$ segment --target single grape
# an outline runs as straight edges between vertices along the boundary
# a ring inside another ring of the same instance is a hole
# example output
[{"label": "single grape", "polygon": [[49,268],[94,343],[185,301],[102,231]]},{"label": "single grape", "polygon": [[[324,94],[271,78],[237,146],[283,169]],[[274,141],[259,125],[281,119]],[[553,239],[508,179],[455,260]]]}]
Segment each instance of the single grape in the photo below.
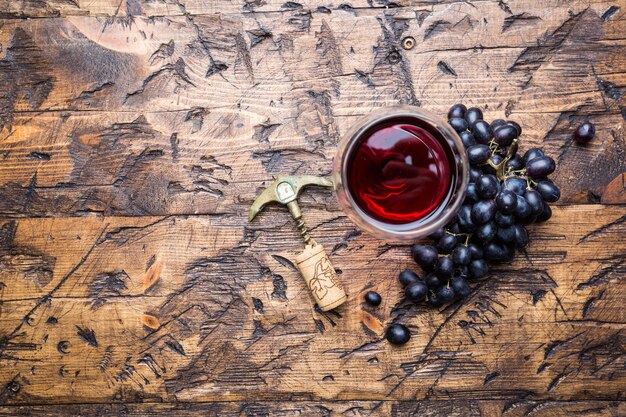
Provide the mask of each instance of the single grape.
[{"label": "single grape", "polygon": [[405,294],[406,298],[415,303],[425,300],[426,296],[428,292],[428,288],[425,283],[421,282],[417,282],[410,285],[405,288]]},{"label": "single grape", "polygon": [[405,270],[400,273],[398,278],[400,282],[403,287],[407,287],[407,286],[420,281],[420,277],[414,272],[410,270]]},{"label": "single grape", "polygon": [[536,190],[540,193],[542,198],[546,202],[552,203],[558,201],[560,197],[560,189],[551,181],[547,179],[542,179],[537,182]]},{"label": "single grape", "polygon": [[463,118],[455,118],[448,119],[448,123],[453,127],[453,129],[459,133],[463,132],[469,128],[469,125],[467,121]]},{"label": "single grape", "polygon": [[467,148],[467,154],[470,164],[475,165],[480,165],[486,163],[491,155],[491,150],[487,145],[479,144]]},{"label": "single grape", "polygon": [[433,289],[437,288],[442,284],[442,280],[437,276],[434,274],[428,274],[424,279],[424,283],[426,284],[428,288]]},{"label": "single grape", "polygon": [[452,260],[448,257],[440,257],[436,265],[435,270],[436,275],[441,279],[448,279],[453,275],[454,271],[454,264]]},{"label": "single grape", "polygon": [[518,195],[517,199],[518,201],[517,207],[515,209],[514,213],[516,218],[519,219],[523,219],[529,217],[532,213],[532,209],[527,201],[524,197]]},{"label": "single grape", "polygon": [[455,294],[461,298],[465,298],[470,295],[471,289],[465,279],[461,277],[451,279],[451,286],[454,290]]},{"label": "single grape", "polygon": [[458,242],[457,237],[451,234],[446,234],[438,241],[437,248],[441,253],[449,253],[454,249]]},{"label": "single grape", "polygon": [[512,214],[517,206],[517,195],[512,191],[508,189],[502,189],[496,197],[496,204],[500,212],[504,214]]},{"label": "single grape", "polygon": [[373,306],[377,306],[381,304],[382,300],[380,294],[374,291],[369,291],[364,295],[364,299],[366,303]]},{"label": "single grape", "polygon": [[494,131],[498,128],[507,124],[507,123],[505,120],[501,119],[495,119],[491,124],[492,131]]},{"label": "single grape", "polygon": [[510,170],[515,171],[517,171],[523,169],[525,165],[521,156],[517,155],[515,155],[509,159],[505,165],[506,168],[510,168]]},{"label": "single grape", "polygon": [[546,176],[550,174],[555,170],[556,166],[555,161],[549,157],[544,156],[542,157],[538,157],[528,161],[526,164],[526,171],[527,175],[533,178],[537,178]]},{"label": "single grape", "polygon": [[464,118],[467,110],[466,106],[462,104],[458,103],[456,104],[455,104],[449,109],[448,114],[448,119],[457,118]]},{"label": "single grape", "polygon": [[466,189],[466,192],[465,201],[469,202],[474,203],[480,200],[481,199],[477,191],[477,187],[475,183],[469,183]]},{"label": "single grape", "polygon": [[387,340],[391,343],[395,345],[402,345],[406,343],[410,340],[411,335],[409,329],[405,326],[401,324],[392,324],[387,330],[385,336]]},{"label": "single grape", "polygon": [[483,118],[483,114],[481,110],[475,107],[473,107],[468,109],[465,115],[465,119],[469,125],[473,125],[476,121],[484,119]]},{"label": "single grape", "polygon": [[439,299],[435,293],[431,292],[428,296],[428,304],[432,307],[438,307],[442,305],[442,303]]},{"label": "single grape", "polygon": [[504,184],[504,188],[512,191],[519,196],[523,196],[526,191],[527,183],[524,179],[517,177],[513,177],[505,180]]},{"label": "single grape", "polygon": [[545,156],[545,155],[542,149],[538,148],[532,148],[525,152],[525,153],[523,157],[524,164],[536,158]]},{"label": "single grape", "polygon": [[489,271],[487,264],[484,259],[478,259],[470,261],[469,267],[472,278],[477,279],[481,278],[487,275]]},{"label": "single grape", "polygon": [[542,213],[544,204],[540,193],[535,190],[527,190],[525,197],[524,197],[528,203],[531,209],[531,215],[536,216]]},{"label": "single grape", "polygon": [[474,136],[477,143],[486,144],[492,139],[494,134],[489,124],[483,120],[479,120],[474,123],[470,125],[472,131]]},{"label": "single grape", "polygon": [[472,233],[476,229],[476,225],[472,222],[471,213],[472,205],[463,205],[459,210],[457,214],[457,222],[462,232],[467,233]]},{"label": "single grape", "polygon": [[498,211],[494,217],[496,224],[500,227],[509,227],[515,224],[515,217],[512,215],[508,214],[504,214]]},{"label": "single grape", "polygon": [[517,130],[513,125],[507,124],[496,128],[494,132],[494,139],[497,144],[501,146],[509,146],[517,136]]},{"label": "single grape", "polygon": [[494,218],[496,210],[496,204],[494,200],[481,200],[473,205],[471,215],[472,221],[476,224],[483,224],[488,222]]},{"label": "single grape", "polygon": [[495,197],[498,192],[499,184],[497,178],[493,175],[482,175],[476,183],[476,187],[478,194],[482,197],[486,199],[490,199]]},{"label": "single grape", "polygon": [[507,123],[512,126],[517,130],[517,137],[520,137],[522,132],[522,128],[517,122],[513,121],[508,121]]},{"label": "single grape", "polygon": [[498,229],[495,222],[491,221],[478,227],[475,233],[476,238],[485,243],[490,241],[494,238],[496,234]]},{"label": "single grape", "polygon": [[476,140],[474,136],[471,132],[467,131],[463,131],[459,135],[463,144],[465,148],[467,148],[476,144]]},{"label": "single grape", "polygon": [[536,220],[539,222],[543,222],[546,221],[551,218],[552,214],[552,210],[548,204],[544,204],[544,207],[542,213],[538,215]]},{"label": "single grape", "polygon": [[515,226],[516,230],[515,237],[515,246],[520,249],[522,249],[526,247],[528,243],[529,239],[527,230],[526,229],[523,225],[518,224],[516,225]]},{"label": "single grape", "polygon": [[469,247],[464,245],[458,245],[452,252],[451,257],[454,264],[458,266],[468,265],[471,260],[471,253]]},{"label": "single grape", "polygon": [[481,245],[479,245],[473,242],[468,245],[468,248],[469,246],[471,256],[471,260],[475,260],[482,259],[484,256],[483,250]]},{"label": "single grape", "polygon": [[447,227],[450,232],[451,233],[455,235],[461,234],[462,232],[457,222],[454,222],[454,223],[447,226]]},{"label": "single grape", "polygon": [[475,183],[482,174],[483,176],[483,174],[482,170],[478,168],[470,167],[470,183]]},{"label": "single grape", "polygon": [[446,285],[440,287],[437,291],[437,295],[438,299],[445,303],[453,300],[455,295],[454,290],[450,287]]},{"label": "single grape", "polygon": [[515,228],[514,226],[510,226],[508,227],[499,227],[496,234],[497,239],[502,242],[506,243],[510,243],[514,241],[515,239]]},{"label": "single grape", "polygon": [[574,134],[574,138],[576,142],[583,145],[588,143],[592,140],[595,135],[595,127],[593,123],[589,122],[585,122],[577,128]]},{"label": "single grape", "polygon": [[438,250],[434,247],[430,245],[415,244],[412,248],[412,256],[416,263],[425,270],[429,271],[433,269],[437,261],[438,257]]}]

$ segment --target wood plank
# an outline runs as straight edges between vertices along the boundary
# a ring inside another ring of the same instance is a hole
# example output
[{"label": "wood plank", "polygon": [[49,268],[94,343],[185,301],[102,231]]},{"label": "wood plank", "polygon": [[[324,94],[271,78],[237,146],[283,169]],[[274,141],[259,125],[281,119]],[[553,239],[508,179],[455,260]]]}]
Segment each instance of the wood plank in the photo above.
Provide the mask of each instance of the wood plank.
[{"label": "wood plank", "polygon": [[[620,400],[626,387],[625,357],[626,313],[623,308],[626,207],[589,205],[557,207],[550,222],[531,227],[532,245],[511,264],[499,265],[489,279],[477,283],[472,298],[439,311],[405,304],[395,276],[404,267],[412,267],[406,246],[387,245],[359,232],[341,213],[303,206],[314,236],[332,252],[331,258],[349,292],[349,301],[335,313],[322,314],[314,310],[302,280],[291,263],[299,246],[293,223],[282,210],[273,207],[248,226],[243,214],[230,216],[104,217],[5,220],[1,235],[0,311],[0,399],[7,404],[28,404],[127,401],[365,400],[457,399],[540,400]],[[392,321],[406,323],[414,336],[405,347],[395,348],[381,339],[384,328]],[[362,303],[362,294],[372,287],[383,295],[383,305],[375,310]],[[312,202],[325,191],[307,193]]]},{"label": "wood plank", "polygon": [[[409,102],[442,113],[457,100],[482,107],[490,120],[508,114],[524,126],[524,149],[542,145],[560,164],[554,179],[563,188],[563,203],[626,203],[622,175],[626,171],[624,118],[626,78],[626,42],[622,36],[626,20],[625,7],[605,19],[605,3],[541,3],[522,1],[503,7],[497,2],[427,4],[386,9],[353,2],[354,9],[330,7],[331,13],[318,12],[314,1],[299,7],[282,7],[283,2],[261,2],[267,13],[241,13],[242,4],[223,3],[223,13],[215,14],[207,2],[188,3],[186,7],[199,15],[184,15],[177,4],[153,2],[141,3],[141,13],[128,17],[122,13],[139,5],[105,1],[79,3],[81,12],[104,15],[121,6],[121,15],[111,19],[82,16],[25,20],[5,19],[0,22],[0,189],[4,197],[0,203],[0,215],[7,217],[83,215],[92,212],[112,216],[242,212],[255,195],[260,184],[280,172],[328,174],[338,139],[361,115],[376,107]],[[597,124],[597,139],[586,148],[572,144],[571,133],[577,124],[589,118]],[[399,45],[409,35],[418,40],[416,48],[406,52]],[[73,8],[72,2],[44,3],[52,7]],[[397,51],[402,59],[394,65],[387,56]],[[329,194],[323,204],[335,205]],[[151,6],[168,8],[150,13]]]},{"label": "wood plank", "polygon": [[225,417],[248,416],[286,417],[291,416],[313,417],[341,415],[346,416],[379,416],[406,417],[410,416],[429,417],[524,417],[528,416],[563,417],[574,415],[586,417],[612,417],[626,413],[626,403],[599,401],[563,402],[552,401],[538,402],[521,400],[516,402],[473,400],[448,400],[446,401],[412,401],[398,402],[388,401],[294,402],[243,402],[209,403],[155,404],[116,404],[0,407],[0,416],[22,417],[41,417],[70,415],[76,417],[95,416],[149,417],[158,415],[171,414],[181,417],[201,415],[209,417],[216,416]]}]

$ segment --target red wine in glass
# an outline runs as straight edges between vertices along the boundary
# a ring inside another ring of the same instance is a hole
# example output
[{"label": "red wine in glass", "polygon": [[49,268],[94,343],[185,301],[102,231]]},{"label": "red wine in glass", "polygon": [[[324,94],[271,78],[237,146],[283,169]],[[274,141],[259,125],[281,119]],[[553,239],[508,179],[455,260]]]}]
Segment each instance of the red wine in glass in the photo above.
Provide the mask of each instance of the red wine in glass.
[{"label": "red wine in glass", "polygon": [[347,189],[355,202],[366,214],[379,221],[391,224],[405,224],[420,221],[435,211],[449,197],[454,169],[454,157],[447,142],[441,133],[427,124],[421,124],[419,119],[387,119],[379,124],[375,124],[361,134],[355,142],[347,159]]}]

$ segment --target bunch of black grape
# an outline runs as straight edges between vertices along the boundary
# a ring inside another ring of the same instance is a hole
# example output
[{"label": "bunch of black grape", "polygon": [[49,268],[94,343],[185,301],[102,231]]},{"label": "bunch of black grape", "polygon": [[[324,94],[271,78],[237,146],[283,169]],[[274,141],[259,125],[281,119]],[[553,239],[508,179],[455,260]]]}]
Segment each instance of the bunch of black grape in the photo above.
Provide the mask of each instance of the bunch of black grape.
[{"label": "bunch of black grape", "polygon": [[421,278],[411,270],[403,271],[399,277],[408,299],[414,302],[426,301],[433,306],[439,306],[455,299],[467,297],[472,291],[468,282],[485,277],[489,272],[488,262],[506,262],[514,259],[515,249],[525,249],[529,239],[526,226],[532,223],[547,221],[552,214],[549,204],[555,202],[560,198],[560,189],[546,177],[555,170],[555,161],[543,153],[542,149],[533,148],[521,155],[517,154],[518,142],[522,129],[516,122],[497,119],[490,124],[483,120],[483,113],[477,108],[467,109],[463,104],[456,104],[448,111],[449,124],[458,132],[465,147],[470,165],[470,178],[464,202],[453,221],[430,236],[432,244],[415,244],[412,249],[412,257],[426,274]]}]

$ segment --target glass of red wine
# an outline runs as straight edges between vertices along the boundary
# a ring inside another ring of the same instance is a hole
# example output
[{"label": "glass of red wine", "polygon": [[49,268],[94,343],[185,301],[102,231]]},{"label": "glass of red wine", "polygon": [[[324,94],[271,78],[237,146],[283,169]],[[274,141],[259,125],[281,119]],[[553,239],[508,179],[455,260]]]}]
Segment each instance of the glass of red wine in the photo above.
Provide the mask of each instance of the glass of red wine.
[{"label": "glass of red wine", "polygon": [[333,165],[333,181],[339,203],[351,219],[364,230],[386,240],[412,240],[426,236],[450,222],[463,201],[469,174],[469,165],[463,145],[457,133],[442,119],[421,108],[410,106],[396,106],[379,109],[362,118],[347,132],[339,146]]}]

